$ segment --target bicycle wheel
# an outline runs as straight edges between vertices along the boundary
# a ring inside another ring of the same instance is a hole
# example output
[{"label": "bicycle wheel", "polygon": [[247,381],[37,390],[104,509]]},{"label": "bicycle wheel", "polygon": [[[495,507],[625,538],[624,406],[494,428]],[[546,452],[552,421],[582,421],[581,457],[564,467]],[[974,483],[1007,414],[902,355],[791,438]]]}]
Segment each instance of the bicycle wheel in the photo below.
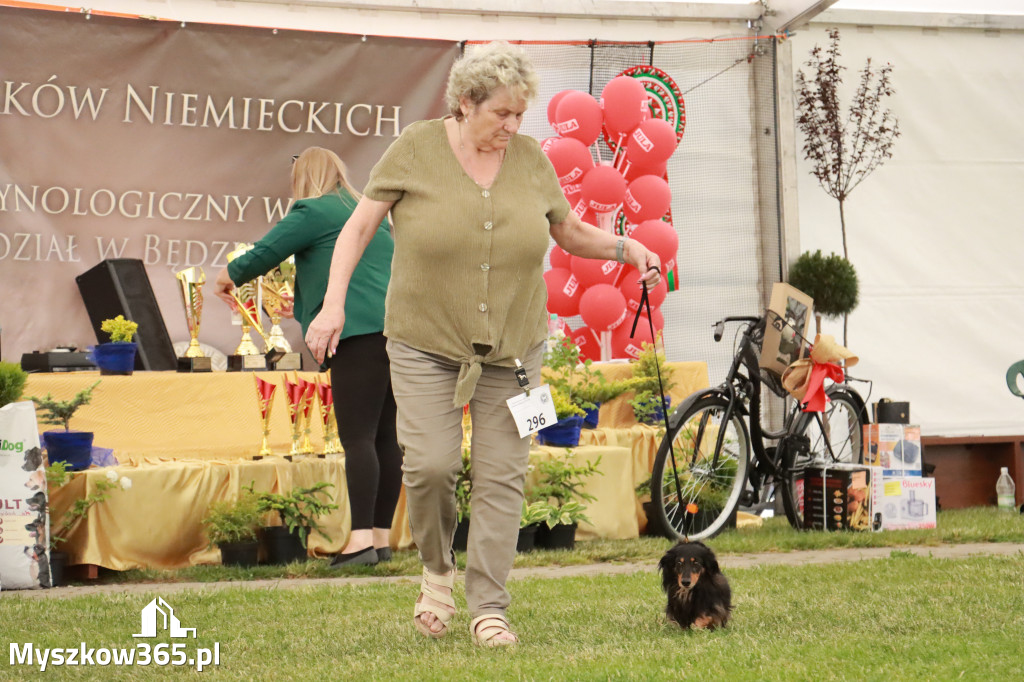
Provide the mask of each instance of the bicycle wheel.
[{"label": "bicycle wheel", "polygon": [[778,445],[784,448],[782,491],[785,512],[793,528],[804,528],[803,509],[803,472],[806,467],[838,463],[863,463],[862,438],[863,417],[865,409],[863,401],[856,392],[846,386],[834,385],[825,390],[830,400],[819,420],[817,413],[805,413],[795,420],[793,429]]},{"label": "bicycle wheel", "polygon": [[740,411],[736,408],[727,416],[729,400],[724,392],[718,391],[697,400],[665,436],[654,462],[651,481],[652,500],[667,537],[672,540],[687,538],[695,540],[714,536],[723,529],[738,506],[738,501],[745,485],[750,454],[750,439]]}]

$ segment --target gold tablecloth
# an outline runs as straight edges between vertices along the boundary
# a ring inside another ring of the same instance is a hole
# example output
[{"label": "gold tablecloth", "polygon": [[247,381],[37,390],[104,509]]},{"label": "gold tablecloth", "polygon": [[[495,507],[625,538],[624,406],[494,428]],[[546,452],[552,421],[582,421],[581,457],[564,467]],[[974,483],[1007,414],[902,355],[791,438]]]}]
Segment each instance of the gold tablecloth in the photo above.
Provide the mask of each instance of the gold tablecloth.
[{"label": "gold tablecloth", "polygon": [[[253,372],[216,372],[191,374],[172,372],[136,372],[130,376],[100,376],[98,372],[30,374],[24,392],[24,396],[43,396],[50,392],[58,400],[71,399],[76,393],[100,379],[90,404],[81,407],[71,420],[71,429],[94,432],[94,446],[111,448],[120,463],[140,462],[147,458],[231,460],[237,458],[251,459],[259,451],[262,434]],[[282,381],[285,372],[257,372],[259,377],[278,386],[272,399],[270,445],[275,454],[288,454],[291,445],[291,426]],[[323,450],[322,430],[314,404],[311,437],[314,447]],[[312,372],[299,372],[299,376],[311,382],[317,374]],[[288,380],[294,382],[295,372],[287,372]],[[40,431],[59,427],[40,425]]]},{"label": "gold tablecloth", "polygon": [[[208,547],[201,521],[213,501],[235,499],[240,488],[254,482],[256,490],[287,492],[294,486],[308,486],[323,480],[330,482],[338,509],[318,520],[331,540],[315,533],[311,534],[309,545],[315,554],[339,552],[349,533],[351,527],[343,456],[290,462],[278,457],[255,461],[162,461],[154,460],[111,468],[132,481],[131,489],[112,489],[107,500],[95,505],[59,549],[69,553],[69,564],[93,564],[116,570],[143,568],[171,569],[220,561],[219,550]],[[51,519],[59,519],[74,501],[94,491],[96,482],[106,476],[110,468],[93,468],[75,475],[73,480],[50,494]]]}]

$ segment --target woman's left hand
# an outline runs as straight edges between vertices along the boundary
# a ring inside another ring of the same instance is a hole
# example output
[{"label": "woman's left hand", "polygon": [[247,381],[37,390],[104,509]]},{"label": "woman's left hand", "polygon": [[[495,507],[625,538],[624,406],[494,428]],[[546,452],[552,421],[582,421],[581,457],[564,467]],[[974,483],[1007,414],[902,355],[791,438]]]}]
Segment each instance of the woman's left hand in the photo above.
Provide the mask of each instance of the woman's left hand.
[{"label": "woman's left hand", "polygon": [[214,294],[225,301],[233,311],[237,309],[237,304],[231,294],[235,286],[229,275],[226,267],[221,269],[216,278],[214,285]]},{"label": "woman's left hand", "polygon": [[659,256],[648,249],[641,243],[634,239],[627,239],[625,247],[625,261],[643,274],[638,284],[645,282],[650,290],[657,285],[661,279],[661,264]]}]

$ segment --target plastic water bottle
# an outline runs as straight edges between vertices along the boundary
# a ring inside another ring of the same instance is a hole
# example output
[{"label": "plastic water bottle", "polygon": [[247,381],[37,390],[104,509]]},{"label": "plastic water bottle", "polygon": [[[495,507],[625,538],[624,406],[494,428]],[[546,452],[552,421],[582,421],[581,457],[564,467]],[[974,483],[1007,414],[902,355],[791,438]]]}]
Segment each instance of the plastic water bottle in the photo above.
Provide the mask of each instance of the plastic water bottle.
[{"label": "plastic water bottle", "polygon": [[549,337],[557,336],[556,335],[560,328],[558,315],[554,313],[550,313],[548,321],[548,333]]},{"label": "plastic water bottle", "polygon": [[1015,510],[1015,485],[1013,480],[1009,474],[1007,467],[1002,467],[1001,472],[996,484],[997,501],[997,505],[1000,510],[1011,511]]}]

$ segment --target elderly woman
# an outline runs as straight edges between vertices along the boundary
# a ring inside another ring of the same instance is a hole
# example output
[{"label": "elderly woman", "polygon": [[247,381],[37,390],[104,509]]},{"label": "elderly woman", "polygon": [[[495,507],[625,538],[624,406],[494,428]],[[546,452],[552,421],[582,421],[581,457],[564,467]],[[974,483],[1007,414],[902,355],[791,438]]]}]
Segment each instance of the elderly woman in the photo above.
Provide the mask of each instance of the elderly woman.
[{"label": "elderly woman", "polygon": [[493,647],[518,642],[505,615],[511,597],[504,586],[515,555],[530,439],[521,437],[505,401],[522,393],[513,371],[520,359],[532,386],[539,386],[543,342],[547,335],[543,265],[550,237],[571,254],[598,259],[617,259],[637,267],[650,287],[659,281],[658,258],[637,241],[617,237],[580,221],[570,210],[553,168],[534,139],[517,133],[529,100],[536,95],[537,77],[526,53],[505,43],[491,43],[463,57],[451,69],[445,98],[452,115],[409,125],[375,166],[363,196],[336,247],[323,309],[307,330],[307,344],[318,359],[334,347],[342,327],[349,278],[376,224],[391,210],[395,236],[393,273],[386,304],[385,332],[398,411],[398,434],[405,453],[403,470],[411,529],[425,568],[414,612],[415,626],[424,636],[445,636],[456,607],[451,595],[456,572],[451,542],[456,525],[455,482],[461,466],[462,408],[468,403],[472,419],[472,498],[465,589],[473,641]]},{"label": "elderly woman", "polygon": [[[348,283],[351,293],[345,308],[345,325],[339,329],[341,340],[328,364],[340,440],[346,455],[346,479],[349,495],[352,530],[347,544],[332,562],[332,566],[376,563],[390,558],[390,527],[401,489],[402,454],[396,437],[395,406],[383,333],[384,304],[394,246],[387,221],[378,220],[365,236],[367,243]],[[360,196],[348,181],[344,162],[332,151],[319,147],[308,147],[294,161],[291,172],[293,207],[250,251],[232,261],[217,276],[214,293],[233,306],[231,289],[271,270],[288,257],[296,255],[296,272],[294,316],[305,330],[321,307],[336,240],[356,206]]]}]

